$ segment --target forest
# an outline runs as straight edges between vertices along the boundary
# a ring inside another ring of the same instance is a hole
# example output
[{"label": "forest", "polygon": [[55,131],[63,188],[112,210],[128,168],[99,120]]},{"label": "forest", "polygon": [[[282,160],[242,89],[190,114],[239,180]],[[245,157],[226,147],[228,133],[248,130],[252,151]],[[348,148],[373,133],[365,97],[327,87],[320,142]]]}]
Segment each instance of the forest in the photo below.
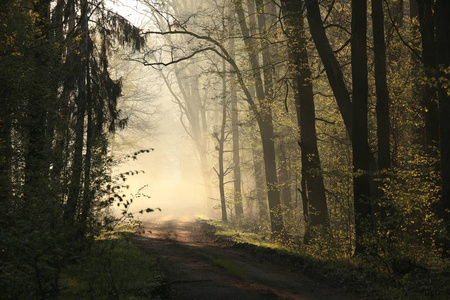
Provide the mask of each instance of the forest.
[{"label": "forest", "polygon": [[[204,214],[211,224],[235,232],[228,238],[250,235],[314,260],[347,262],[399,280],[403,294],[370,295],[379,299],[444,299],[449,292],[450,211],[450,1],[444,0],[7,0],[0,0],[0,299],[65,299],[63,286],[76,285],[70,274],[91,257],[107,277],[105,287],[90,286],[90,294],[73,298],[110,299],[166,299],[160,295],[129,296],[115,280],[111,268],[123,251],[137,251],[129,242],[155,214],[165,215],[165,208],[152,205],[152,187],[130,196],[127,192],[136,175],[145,176],[141,170],[117,171],[120,166],[167,150],[138,142],[155,136],[161,118],[178,128],[193,156],[167,158],[179,161],[179,169],[149,170],[163,178],[178,171],[187,186],[198,168],[200,192],[189,195],[204,204]],[[157,99],[172,104],[170,120],[152,108]],[[143,255],[133,254],[126,257],[131,267]],[[139,197],[150,200],[136,209],[133,202]],[[168,181],[164,186],[168,194],[178,183]],[[106,297],[94,293],[107,288]]]}]

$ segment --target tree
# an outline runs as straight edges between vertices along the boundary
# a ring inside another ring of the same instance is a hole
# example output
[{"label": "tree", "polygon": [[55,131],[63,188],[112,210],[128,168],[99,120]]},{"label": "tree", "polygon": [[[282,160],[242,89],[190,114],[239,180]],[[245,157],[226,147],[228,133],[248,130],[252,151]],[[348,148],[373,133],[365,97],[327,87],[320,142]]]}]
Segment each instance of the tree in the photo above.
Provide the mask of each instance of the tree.
[{"label": "tree", "polygon": [[384,21],[383,4],[382,0],[372,0],[372,15],[374,47],[375,78],[377,101],[377,129],[378,151],[378,168],[379,172],[385,172],[391,167],[390,146],[390,129],[389,106],[389,91],[387,83],[386,58],[386,50],[384,28]]},{"label": "tree", "polygon": [[[231,114],[232,138],[233,146],[232,144],[233,152],[233,173],[234,195],[234,202],[235,208],[236,218],[241,219],[244,215],[244,211],[243,209],[241,185],[242,184],[241,177],[240,154],[240,141],[239,124],[238,103],[235,78],[231,69],[230,72],[230,77],[231,81],[230,88]],[[235,46],[234,39],[230,39],[229,46],[231,58],[235,61],[234,51],[235,53]],[[230,29],[230,36],[233,32],[233,27],[231,21],[229,25]],[[234,11],[230,10],[231,14]]]},{"label": "tree", "polygon": [[[426,77],[432,78],[434,70],[437,68],[437,53],[435,35],[435,23],[433,13],[433,0],[416,0],[418,7],[420,28],[422,45],[422,61]],[[425,123],[424,143],[425,151],[435,157],[435,149],[439,142],[439,115],[437,101],[437,89],[430,85],[424,85],[422,93],[422,105]]]},{"label": "tree", "polygon": [[[17,281],[14,274],[28,274],[15,285],[5,288],[7,294],[14,298],[46,297],[58,290],[58,275],[64,260],[76,251],[81,251],[89,239],[88,230],[99,224],[91,212],[105,208],[99,199],[102,194],[101,186],[108,180],[107,135],[115,130],[116,126],[122,126],[116,106],[121,89],[120,81],[111,79],[108,68],[108,48],[115,42],[139,47],[143,40],[133,26],[123,18],[108,11],[100,0],[93,3],[85,1],[12,1],[0,2],[0,13],[2,17],[2,42],[0,58],[3,67],[1,71],[1,101],[8,106],[0,115],[0,159],[1,196],[8,210],[0,212],[5,231],[2,235],[2,249],[8,249],[2,259],[6,259],[6,266],[13,269],[1,274],[3,282]],[[4,281],[2,276],[11,277]]]},{"label": "tree", "polygon": [[[278,187],[278,181],[276,163],[274,137],[274,132],[272,114],[270,106],[270,97],[267,93],[271,88],[266,86],[266,93],[264,89],[263,81],[259,72],[260,68],[257,55],[254,51],[255,45],[251,38],[242,6],[242,1],[234,1],[236,15],[237,15],[249,60],[255,85],[256,96],[259,106],[254,109],[259,127],[263,146],[263,151],[268,198],[271,227],[272,232],[277,235],[284,231],[283,219],[281,213],[280,193]],[[262,57],[267,59],[267,53]],[[266,80],[270,80],[269,74]]]},{"label": "tree", "polygon": [[221,207],[222,219],[223,223],[228,221],[227,212],[225,190],[225,177],[230,170],[229,168],[225,169],[224,166],[224,147],[227,136],[226,135],[226,128],[227,114],[228,106],[229,102],[227,98],[227,88],[225,71],[226,69],[226,63],[224,60],[222,68],[223,72],[222,77],[222,87],[223,91],[222,100],[222,117],[220,127],[220,132],[214,132],[213,135],[219,145],[216,148],[218,152],[219,158],[219,171],[215,170],[219,180],[220,201]]},{"label": "tree", "polygon": [[348,90],[344,80],[342,71],[335,56],[325,31],[320,12],[319,4],[317,0],[305,0],[305,4],[307,11],[307,17],[311,35],[322,62],[323,62],[327,77],[337,103],[349,137],[352,138],[352,106]]},{"label": "tree", "polygon": [[435,9],[436,23],[437,56],[438,68],[438,80],[442,82],[439,86],[438,92],[439,98],[440,143],[441,167],[442,196],[438,209],[438,215],[442,218],[444,225],[443,241],[440,242],[443,249],[443,253],[447,258],[450,254],[449,252],[450,246],[450,157],[450,121],[449,117],[450,113],[450,94],[448,84],[450,81],[450,22],[449,18],[450,10],[450,2],[442,0],[437,0]]},{"label": "tree", "polygon": [[295,90],[294,94],[296,111],[300,133],[300,140],[302,168],[303,193],[304,209],[305,220],[307,220],[307,230],[305,234],[306,243],[311,237],[310,227],[321,226],[329,230],[329,218],[323,178],[317,142],[317,137],[315,119],[315,111],[312,79],[307,50],[307,45],[304,27],[303,9],[301,1],[282,1],[282,7],[283,13],[287,27],[287,32],[289,40],[291,60],[295,68],[294,75],[294,84]]},{"label": "tree", "polygon": [[355,226],[356,234],[356,253],[365,253],[364,244],[365,233],[370,232],[370,228],[372,220],[372,214],[370,200],[370,196],[369,162],[370,152],[368,142],[368,122],[367,118],[368,106],[368,78],[367,55],[367,1],[352,1],[352,37],[351,46],[352,68],[353,95],[352,99],[353,113],[352,138],[354,178]]}]

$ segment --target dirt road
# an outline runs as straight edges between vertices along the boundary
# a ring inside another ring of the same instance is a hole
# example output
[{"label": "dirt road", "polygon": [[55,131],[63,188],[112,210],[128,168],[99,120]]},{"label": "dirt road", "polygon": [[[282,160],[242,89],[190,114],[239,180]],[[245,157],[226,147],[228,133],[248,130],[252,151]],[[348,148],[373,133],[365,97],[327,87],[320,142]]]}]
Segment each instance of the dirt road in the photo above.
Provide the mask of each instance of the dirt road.
[{"label": "dirt road", "polygon": [[201,223],[195,222],[183,222],[175,220],[145,225],[153,232],[134,237],[133,242],[148,253],[157,257],[160,266],[168,280],[169,292],[166,297],[170,299],[228,299],[256,299],[260,300],[267,299],[358,299],[356,296],[332,289],[322,284],[315,282],[304,275],[277,263],[258,258],[242,249],[233,247],[225,242],[215,242],[205,236],[201,229]]}]

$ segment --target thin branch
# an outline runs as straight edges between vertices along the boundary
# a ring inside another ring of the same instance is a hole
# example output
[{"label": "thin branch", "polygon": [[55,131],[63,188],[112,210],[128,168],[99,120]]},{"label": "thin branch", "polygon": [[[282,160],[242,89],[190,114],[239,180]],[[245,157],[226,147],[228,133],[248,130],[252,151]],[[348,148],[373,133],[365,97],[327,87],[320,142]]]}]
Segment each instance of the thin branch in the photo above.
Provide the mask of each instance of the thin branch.
[{"label": "thin branch", "polygon": [[321,121],[328,124],[335,125],[336,123],[332,121],[330,121],[317,117],[314,119],[317,121]]},{"label": "thin branch", "polygon": [[349,31],[344,27],[338,24],[330,24],[324,27],[326,31],[326,29],[328,29],[332,27],[336,27],[342,30],[348,34],[350,36],[351,36],[351,32]]},{"label": "thin branch", "polygon": [[215,49],[211,47],[207,47],[207,48],[200,49],[195,51],[189,55],[171,61],[166,63],[162,62],[149,62],[146,60],[131,59],[129,60],[139,62],[141,63],[145,66],[166,66],[166,67],[189,59],[195,56],[200,53],[208,51],[214,51]]},{"label": "thin branch", "polygon": [[324,19],[322,23],[324,25],[327,20],[329,17],[334,7],[335,1],[336,0],[333,0],[331,4],[329,6],[329,10],[328,8],[327,14]]},{"label": "thin branch", "polygon": [[341,51],[346,47],[347,47],[350,42],[351,42],[351,38],[349,38],[343,45],[336,50],[332,51],[336,54],[339,53]]},{"label": "thin branch", "polygon": [[246,96],[246,99],[252,109],[256,115],[260,115],[256,105],[250,92],[246,86],[239,68],[234,60],[222,44],[209,36],[200,35],[192,32],[186,31],[182,31],[178,30],[176,31],[168,31],[164,32],[154,31],[148,31],[141,33],[145,35],[149,34],[166,35],[174,34],[189,35],[201,40],[205,40],[210,42],[219,48],[221,52],[214,48],[210,47],[206,48],[209,50],[215,52],[218,56],[222,58],[230,64],[234,70],[237,76],[238,81]]},{"label": "thin branch", "polygon": [[392,24],[392,26],[395,30],[402,43],[421,61],[423,64],[423,60],[420,54],[411,46],[404,40],[394,19],[389,8],[389,3],[385,0],[385,3],[388,8],[388,10],[387,8],[389,18]]}]

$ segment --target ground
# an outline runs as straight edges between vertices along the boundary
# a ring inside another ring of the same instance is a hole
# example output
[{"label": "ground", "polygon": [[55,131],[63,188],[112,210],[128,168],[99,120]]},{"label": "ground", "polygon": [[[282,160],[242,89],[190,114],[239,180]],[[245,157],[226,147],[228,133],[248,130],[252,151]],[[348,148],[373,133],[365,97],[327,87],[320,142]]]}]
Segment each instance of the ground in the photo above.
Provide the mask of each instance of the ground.
[{"label": "ground", "polygon": [[282,263],[261,258],[244,249],[224,240],[213,238],[205,232],[203,227],[205,223],[172,220],[145,224],[146,233],[134,237],[132,242],[148,253],[157,257],[161,269],[165,277],[166,290],[160,298],[169,299],[256,299],[260,300],[267,299],[340,299],[361,299],[361,297],[331,288],[324,284],[310,279],[299,270]]}]

